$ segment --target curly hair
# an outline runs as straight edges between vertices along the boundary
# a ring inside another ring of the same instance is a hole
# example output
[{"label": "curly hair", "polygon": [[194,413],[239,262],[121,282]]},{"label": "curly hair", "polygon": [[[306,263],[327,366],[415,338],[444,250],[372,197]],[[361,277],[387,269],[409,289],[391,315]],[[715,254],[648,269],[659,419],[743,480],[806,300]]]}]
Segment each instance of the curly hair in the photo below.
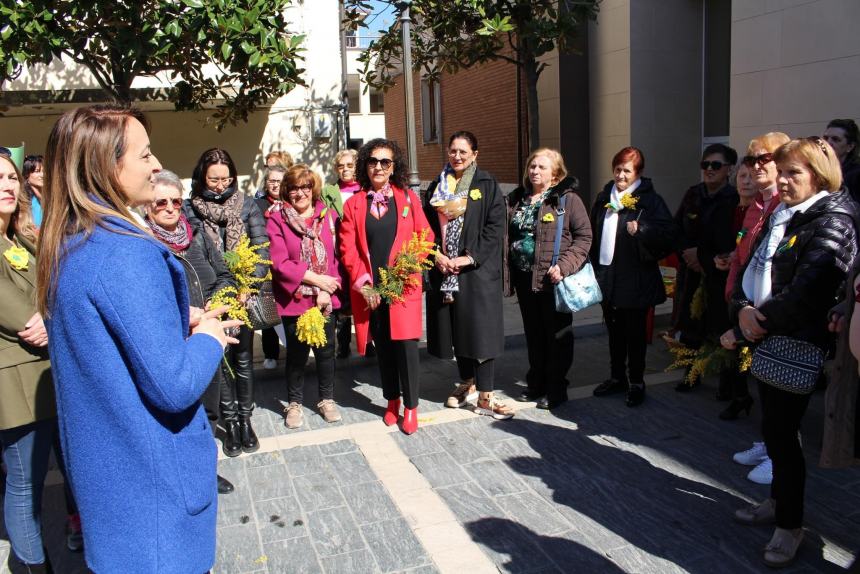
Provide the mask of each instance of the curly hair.
[{"label": "curly hair", "polygon": [[372,185],[367,171],[368,161],[374,150],[382,148],[387,149],[391,151],[394,164],[392,173],[389,178],[389,182],[394,186],[404,190],[408,187],[407,168],[402,150],[395,141],[382,138],[377,138],[369,141],[359,149],[356,168],[356,178],[363,190],[372,189]]}]

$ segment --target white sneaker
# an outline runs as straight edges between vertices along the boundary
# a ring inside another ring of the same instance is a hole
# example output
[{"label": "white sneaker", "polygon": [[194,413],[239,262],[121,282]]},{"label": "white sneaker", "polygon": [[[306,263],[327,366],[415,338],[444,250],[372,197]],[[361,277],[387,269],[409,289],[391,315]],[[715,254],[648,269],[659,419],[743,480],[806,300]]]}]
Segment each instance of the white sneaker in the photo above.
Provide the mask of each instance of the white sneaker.
[{"label": "white sneaker", "polygon": [[755,467],[747,476],[749,480],[755,483],[765,485],[770,485],[772,482],[772,462],[770,458],[765,458],[765,460]]},{"label": "white sneaker", "polygon": [[751,449],[733,454],[733,460],[737,463],[748,466],[757,466],[768,457],[764,442],[754,442]]},{"label": "white sneaker", "polygon": [[272,370],[277,368],[277,361],[274,359],[265,359],[263,362],[263,368],[267,370]]}]

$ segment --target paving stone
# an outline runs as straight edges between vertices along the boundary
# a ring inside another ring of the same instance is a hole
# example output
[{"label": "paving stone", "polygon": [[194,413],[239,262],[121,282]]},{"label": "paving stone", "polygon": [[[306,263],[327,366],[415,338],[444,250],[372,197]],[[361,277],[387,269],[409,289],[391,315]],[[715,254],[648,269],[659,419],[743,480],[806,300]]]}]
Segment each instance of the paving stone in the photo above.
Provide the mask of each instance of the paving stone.
[{"label": "paving stone", "polygon": [[491,460],[487,459],[463,465],[463,467],[476,483],[490,496],[495,496],[515,493],[523,491],[526,485],[510,471],[504,463],[494,459]]},{"label": "paving stone", "polygon": [[338,488],[327,473],[318,473],[299,477],[293,479],[296,495],[305,513],[344,505],[345,501]]},{"label": "paving stone", "polygon": [[284,466],[282,465],[271,465],[271,466],[249,467],[246,472],[248,477],[248,486],[253,500],[263,500],[275,498],[280,498],[293,495],[293,489],[292,484]]},{"label": "paving stone", "polygon": [[298,502],[295,497],[285,497],[254,502],[254,511],[260,536],[263,543],[279,540],[296,538],[308,535],[304,517]]},{"label": "paving stone", "polygon": [[488,498],[474,483],[466,483],[443,488],[434,489],[436,493],[442,498],[461,523],[469,522],[489,517],[498,518],[505,518],[505,513],[496,503],[494,499]]},{"label": "paving stone", "polygon": [[241,525],[246,524],[253,519],[252,503],[250,492],[245,484],[242,488],[238,488],[231,493],[223,495],[218,495],[217,526],[220,527]]},{"label": "paving stone", "polygon": [[363,482],[368,482],[377,480],[376,476],[370,468],[364,455],[359,452],[349,452],[349,453],[326,457],[331,473],[335,480],[339,485],[352,484]]},{"label": "paving stone", "polygon": [[434,488],[448,486],[469,481],[469,478],[466,474],[449,454],[445,453],[433,453],[431,454],[413,457],[410,460]]},{"label": "paving stone", "polygon": [[328,509],[308,513],[308,528],[315,547],[319,556],[324,557],[365,549],[365,545],[357,526],[346,506]]},{"label": "paving stone", "polygon": [[555,567],[555,565],[537,544],[535,538],[527,536],[527,531],[521,528],[515,523],[506,519],[494,519],[490,518],[468,523],[465,525],[473,540],[482,547],[487,555],[496,565],[501,572],[520,573],[527,573]]},{"label": "paving stone", "polygon": [[320,559],[326,574],[370,574],[380,572],[376,563],[370,551],[365,549],[329,557],[324,557]]},{"label": "paving stone", "polygon": [[434,566],[430,565],[426,565],[415,568],[406,570],[399,570],[390,574],[438,574],[439,570]]},{"label": "paving stone", "polygon": [[568,572],[574,569],[578,572],[599,572],[603,574],[620,574],[625,572],[601,551],[590,548],[582,543],[579,534],[574,531],[569,531],[551,536],[539,536],[534,539],[538,545],[562,571]]},{"label": "paving stone", "polygon": [[285,459],[280,451],[273,451],[271,452],[258,453],[242,458],[242,459],[247,468],[251,468],[274,465],[284,465]]},{"label": "paving stone", "polygon": [[405,435],[401,433],[396,433],[392,435],[395,441],[403,452],[409,457],[439,452],[443,449],[433,437],[432,433],[423,431],[433,427],[427,427],[412,435]]},{"label": "paving stone", "polygon": [[358,525],[397,518],[401,515],[381,482],[375,482],[365,482],[360,484],[348,485],[341,487],[342,493],[353,513]]},{"label": "paving stone", "polygon": [[387,572],[413,567],[420,566],[431,563],[425,551],[404,519],[397,519],[367,524],[360,527],[363,534],[381,570]]},{"label": "paving stone", "polygon": [[219,528],[217,532],[216,565],[220,572],[247,572],[259,569],[261,565],[265,564],[266,559],[257,534],[256,525],[253,521],[242,525]]},{"label": "paving stone", "polygon": [[317,446],[300,446],[282,450],[283,457],[287,465],[287,469],[291,477],[296,477],[323,472],[328,468]]},{"label": "paving stone", "polygon": [[318,445],[319,449],[323,455],[334,455],[357,451],[358,448],[355,442],[351,440],[343,439],[345,440],[340,440],[329,443]]},{"label": "paving stone", "polygon": [[553,535],[570,529],[571,525],[546,501],[535,493],[529,492],[525,492],[506,496],[498,496],[494,500],[508,515],[512,519],[522,526],[529,529],[539,535]]},{"label": "paving stone", "polygon": [[[295,539],[278,541],[264,544],[264,548],[268,572],[275,574],[287,573],[292,574],[320,574],[324,572],[319,562],[309,537]],[[228,569],[223,572],[230,572]]]}]

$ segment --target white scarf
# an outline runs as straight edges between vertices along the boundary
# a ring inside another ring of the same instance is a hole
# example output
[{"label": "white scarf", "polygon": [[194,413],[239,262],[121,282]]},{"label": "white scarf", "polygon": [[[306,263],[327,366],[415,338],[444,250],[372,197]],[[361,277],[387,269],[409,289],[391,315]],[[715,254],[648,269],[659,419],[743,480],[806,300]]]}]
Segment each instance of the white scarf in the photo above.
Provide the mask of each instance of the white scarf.
[{"label": "white scarf", "polygon": [[770,216],[768,235],[761,242],[758,248],[751,258],[743,277],[742,286],[745,294],[748,299],[753,301],[753,306],[758,307],[772,297],[772,261],[784,237],[788,224],[795,213],[802,213],[830,192],[820,191],[809,199],[795,206],[789,208],[784,204],[779,205]]},{"label": "white scarf", "polygon": [[[609,265],[613,262],[618,222],[619,219],[618,212],[611,208],[606,208],[601,238],[599,257],[599,263],[602,265]],[[619,192],[614,183],[610,195],[610,203],[620,206],[623,197],[634,192],[640,185],[642,179],[638,179],[623,192]]]}]

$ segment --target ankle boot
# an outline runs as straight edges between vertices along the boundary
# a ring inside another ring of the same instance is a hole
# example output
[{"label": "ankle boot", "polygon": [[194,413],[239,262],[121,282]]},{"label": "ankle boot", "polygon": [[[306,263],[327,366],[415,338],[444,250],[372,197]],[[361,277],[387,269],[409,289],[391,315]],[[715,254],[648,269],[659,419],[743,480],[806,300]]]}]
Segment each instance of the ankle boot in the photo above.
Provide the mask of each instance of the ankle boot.
[{"label": "ankle boot", "polygon": [[388,405],[385,413],[383,417],[383,421],[386,426],[391,426],[397,423],[399,416],[401,401],[398,397],[398,399],[388,401]]},{"label": "ankle boot", "polygon": [[241,450],[247,453],[251,453],[256,452],[259,448],[259,441],[252,427],[250,417],[245,418],[240,418],[238,425],[241,443]]},{"label": "ankle boot", "polygon": [[227,421],[225,424],[226,431],[223,443],[222,449],[225,455],[229,457],[235,457],[242,453],[242,445],[238,421]]},{"label": "ankle boot", "polygon": [[417,407],[412,409],[406,408],[404,410],[404,417],[402,427],[402,431],[406,434],[413,434],[418,429]]}]

